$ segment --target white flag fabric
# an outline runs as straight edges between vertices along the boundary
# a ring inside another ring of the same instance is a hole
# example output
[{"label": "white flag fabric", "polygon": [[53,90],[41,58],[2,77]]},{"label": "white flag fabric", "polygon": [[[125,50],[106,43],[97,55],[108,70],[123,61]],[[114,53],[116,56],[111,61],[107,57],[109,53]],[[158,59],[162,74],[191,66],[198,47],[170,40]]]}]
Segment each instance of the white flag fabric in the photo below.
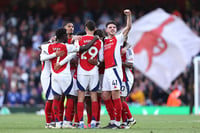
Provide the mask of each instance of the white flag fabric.
[{"label": "white flag fabric", "polygon": [[185,70],[186,66],[190,63],[193,56],[200,52],[200,38],[192,32],[190,28],[179,18],[170,14],[159,8],[149,13],[142,17],[132,24],[132,28],[128,35],[128,42],[132,45],[135,54],[134,59],[134,67],[143,73],[153,81],[159,86],[165,90],[166,90],[170,87],[171,83],[179,74]]}]

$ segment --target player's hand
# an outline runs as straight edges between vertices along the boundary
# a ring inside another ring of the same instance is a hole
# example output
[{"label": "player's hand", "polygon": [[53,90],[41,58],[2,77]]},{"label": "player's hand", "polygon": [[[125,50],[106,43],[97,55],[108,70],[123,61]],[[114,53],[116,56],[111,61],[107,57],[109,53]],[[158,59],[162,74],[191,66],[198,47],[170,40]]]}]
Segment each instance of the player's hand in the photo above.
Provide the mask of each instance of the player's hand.
[{"label": "player's hand", "polygon": [[54,67],[54,71],[55,69],[56,71],[60,69],[61,67],[62,66],[58,63],[56,63]]},{"label": "player's hand", "polygon": [[124,55],[126,53],[127,49],[126,47],[124,48],[122,48],[121,51],[121,55]]},{"label": "player's hand", "polygon": [[62,56],[66,53],[63,51],[56,51],[56,55],[57,57]]},{"label": "player's hand", "polygon": [[99,62],[95,59],[88,59],[88,63],[89,63],[93,65],[97,65],[98,63]]},{"label": "player's hand", "polygon": [[126,16],[131,15],[131,11],[128,9],[126,9],[125,8],[124,13]]},{"label": "player's hand", "polygon": [[53,36],[53,38],[52,36],[48,42],[52,43],[56,41],[56,36]]},{"label": "player's hand", "polygon": [[73,39],[71,40],[79,40],[80,41],[82,36],[73,36]]}]

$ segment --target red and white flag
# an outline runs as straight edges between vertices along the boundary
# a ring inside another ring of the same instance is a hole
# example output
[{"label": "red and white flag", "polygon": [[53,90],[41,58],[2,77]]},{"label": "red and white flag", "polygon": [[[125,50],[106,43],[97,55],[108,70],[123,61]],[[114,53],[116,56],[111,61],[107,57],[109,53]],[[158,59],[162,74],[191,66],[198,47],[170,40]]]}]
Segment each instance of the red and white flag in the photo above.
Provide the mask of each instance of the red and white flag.
[{"label": "red and white flag", "polygon": [[185,70],[186,66],[190,63],[193,56],[200,52],[200,38],[192,32],[192,31],[181,19],[177,17],[167,13],[161,9],[157,9],[142,17],[132,24],[132,28],[128,36],[128,41],[133,47],[135,55],[134,62],[134,66],[148,77],[153,81],[159,86],[165,90],[166,90],[170,87],[171,83],[179,74]]}]

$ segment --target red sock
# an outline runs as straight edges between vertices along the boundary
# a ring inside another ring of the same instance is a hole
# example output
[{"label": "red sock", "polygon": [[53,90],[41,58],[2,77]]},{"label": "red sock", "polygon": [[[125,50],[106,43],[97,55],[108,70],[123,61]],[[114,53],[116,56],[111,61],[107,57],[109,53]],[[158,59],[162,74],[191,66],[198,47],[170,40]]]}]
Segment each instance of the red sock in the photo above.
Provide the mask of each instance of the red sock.
[{"label": "red sock", "polygon": [[110,120],[114,120],[115,118],[114,110],[114,106],[112,100],[110,99],[108,100],[104,100],[105,105],[108,113],[110,117]]},{"label": "red sock", "polygon": [[122,121],[125,122],[126,122],[127,118],[126,113],[126,111],[123,107],[122,112]]},{"label": "red sock", "polygon": [[55,118],[54,111],[53,102],[52,105],[51,112],[52,110],[51,117],[51,122],[55,122]]},{"label": "red sock", "polygon": [[83,115],[84,107],[84,103],[82,102],[78,102],[77,105],[77,110],[79,122],[82,121],[83,121]]},{"label": "red sock", "polygon": [[99,105],[98,110],[97,121],[100,121],[101,109],[101,97],[98,97],[98,107]]},{"label": "red sock", "polygon": [[131,119],[132,117],[132,115],[126,102],[124,101],[122,104],[124,110],[125,108],[126,115],[128,119]]},{"label": "red sock", "polygon": [[46,123],[51,123],[51,118],[52,110],[51,112],[52,108],[52,102],[46,101],[45,109],[45,113]]},{"label": "red sock", "polygon": [[117,99],[115,99],[113,100],[115,109],[115,115],[116,121],[118,121],[119,122],[121,118],[122,108],[121,99],[119,98]]},{"label": "red sock", "polygon": [[59,100],[55,100],[54,98],[53,103],[54,111],[55,117],[55,121],[58,122],[62,121],[61,117],[60,116],[60,107],[62,102]]},{"label": "red sock", "polygon": [[97,121],[98,112],[99,108],[98,110],[99,106],[99,105],[97,101],[93,102],[92,103],[92,120],[96,120]]},{"label": "red sock", "polygon": [[[75,112],[74,112],[74,107],[73,107],[72,113],[71,113],[71,121],[73,121],[75,115]],[[74,106],[74,105],[73,105]]]},{"label": "red sock", "polygon": [[87,123],[90,124],[92,119],[92,114],[87,113],[87,120],[88,118]]},{"label": "red sock", "polygon": [[78,114],[79,113],[75,113],[75,117],[74,121],[75,123],[79,123]]},{"label": "red sock", "polygon": [[71,116],[71,115],[73,111],[74,106],[74,102],[73,99],[67,99],[65,110],[65,120],[68,121],[72,121]]}]

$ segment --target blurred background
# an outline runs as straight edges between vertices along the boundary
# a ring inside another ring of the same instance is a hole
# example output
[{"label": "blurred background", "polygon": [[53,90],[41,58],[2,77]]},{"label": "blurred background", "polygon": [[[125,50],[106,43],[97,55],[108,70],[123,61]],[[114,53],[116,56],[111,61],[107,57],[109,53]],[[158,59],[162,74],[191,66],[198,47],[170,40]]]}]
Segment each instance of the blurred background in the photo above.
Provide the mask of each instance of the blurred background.
[{"label": "blurred background", "polygon": [[[39,60],[39,52],[38,47],[42,42],[47,41],[54,35],[56,29],[63,26],[66,21],[71,21],[74,25],[74,34],[75,34],[84,30],[84,23],[87,19],[91,19],[95,21],[99,29],[104,29],[105,23],[110,20],[115,20],[119,25],[120,30],[126,23],[122,10],[128,8],[133,12],[133,22],[135,21],[147,13],[157,8],[162,8],[169,13],[174,14],[182,18],[187,25],[191,28],[196,35],[200,36],[200,0],[122,0],[44,0],[1,0],[0,3],[0,107],[9,107],[13,112],[20,108],[36,108],[36,110],[44,107],[45,100],[42,94],[40,79],[41,64]],[[167,100],[174,89],[180,90],[181,94],[177,98],[181,103],[173,106],[182,106],[191,107],[188,113],[192,113],[192,109],[194,102],[194,67],[192,61],[186,68],[184,72],[177,77],[172,83],[167,92],[162,89],[136,69],[134,71],[135,81],[133,90],[127,100],[131,105],[138,106],[172,106],[167,104]]]}]

